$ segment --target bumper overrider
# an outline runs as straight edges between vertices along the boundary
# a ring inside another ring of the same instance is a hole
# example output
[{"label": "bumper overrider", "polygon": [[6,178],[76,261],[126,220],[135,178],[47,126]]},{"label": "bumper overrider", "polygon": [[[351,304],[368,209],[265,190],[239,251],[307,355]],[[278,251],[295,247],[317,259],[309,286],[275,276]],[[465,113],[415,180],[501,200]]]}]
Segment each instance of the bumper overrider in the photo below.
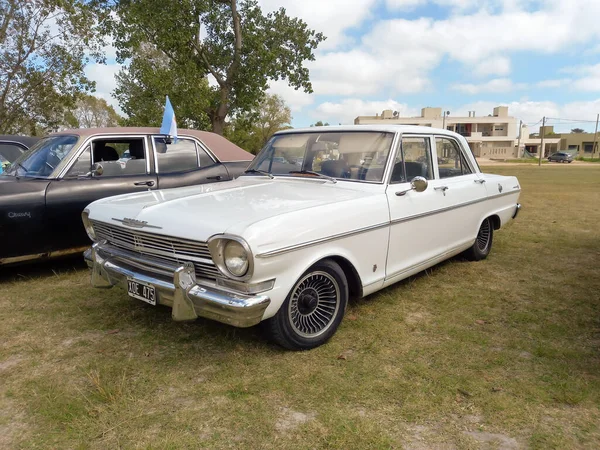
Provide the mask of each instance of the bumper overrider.
[{"label": "bumper overrider", "polygon": [[172,306],[172,318],[177,321],[187,321],[202,317],[239,327],[248,327],[258,324],[270,302],[270,298],[265,294],[247,295],[227,290],[215,285],[208,280],[197,281],[194,267],[190,262],[180,265],[168,263],[118,248],[102,242],[97,242],[84,253],[84,257],[91,270],[91,282],[94,287],[107,288],[117,286],[127,289],[127,282],[131,280],[147,284],[155,288],[157,304]]}]

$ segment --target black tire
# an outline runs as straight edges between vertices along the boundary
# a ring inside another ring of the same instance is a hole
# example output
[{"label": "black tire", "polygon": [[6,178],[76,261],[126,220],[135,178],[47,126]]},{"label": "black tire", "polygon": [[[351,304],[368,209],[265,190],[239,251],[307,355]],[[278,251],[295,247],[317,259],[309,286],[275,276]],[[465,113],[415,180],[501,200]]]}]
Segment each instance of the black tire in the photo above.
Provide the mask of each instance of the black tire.
[{"label": "black tire", "polygon": [[494,228],[492,220],[489,217],[483,220],[474,243],[472,247],[465,251],[465,257],[472,261],[479,261],[485,259],[489,254],[491,250],[493,242],[493,236]]},{"label": "black tire", "polygon": [[572,160],[569,160],[568,162],[569,164],[572,163]]},{"label": "black tire", "polygon": [[344,316],[349,296],[348,284],[344,273],[338,264],[330,260],[324,260],[315,264],[302,275],[296,282],[276,315],[262,323],[265,332],[270,340],[287,349],[294,350],[305,350],[317,347],[328,341],[335,333]]}]

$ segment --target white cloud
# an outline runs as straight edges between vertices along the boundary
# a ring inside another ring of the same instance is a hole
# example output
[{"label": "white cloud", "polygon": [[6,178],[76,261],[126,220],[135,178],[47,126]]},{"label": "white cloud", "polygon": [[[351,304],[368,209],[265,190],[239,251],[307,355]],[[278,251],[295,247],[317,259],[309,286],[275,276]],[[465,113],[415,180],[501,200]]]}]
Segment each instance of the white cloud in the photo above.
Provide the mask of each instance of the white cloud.
[{"label": "white cloud", "polygon": [[[595,17],[600,16],[600,2],[596,0],[575,0],[568,2],[549,0],[539,4],[534,1],[492,0],[486,1],[483,8],[476,9],[480,2],[473,0],[429,0],[444,6],[472,7],[442,20],[423,17],[414,20],[400,19],[381,20],[372,24],[369,31],[362,36],[360,43],[349,50],[320,50],[314,63],[308,64],[317,94],[351,96],[424,91],[430,86],[428,81],[432,72],[446,58],[465,64],[475,77],[493,76],[497,79],[481,86],[463,86],[464,91],[475,93],[491,90],[505,92],[525,87],[502,79],[511,72],[510,53],[529,52],[549,54],[572,50],[574,46],[584,44],[600,37],[600,29],[595,24]],[[419,0],[387,0],[387,5],[399,7],[417,4]],[[596,78],[580,82],[580,89],[592,89]],[[522,8],[534,5],[541,9],[533,12]],[[318,15],[323,18],[321,10]]]},{"label": "white cloud", "polygon": [[557,88],[562,87],[570,83],[572,81],[571,80],[567,78],[563,78],[561,79],[557,79],[543,80],[541,81],[536,83],[535,86],[539,88]]},{"label": "white cloud", "polygon": [[511,71],[511,62],[509,58],[502,56],[494,56],[487,58],[482,61],[475,64],[473,68],[473,74],[477,76],[484,77],[492,75],[497,76],[503,76],[508,75]]},{"label": "white cloud", "polygon": [[118,113],[123,114],[119,107],[117,99],[112,96],[112,93],[116,87],[116,81],[115,76],[120,70],[122,66],[118,64],[109,64],[105,65],[101,64],[91,64],[85,67],[85,75],[91,80],[96,82],[96,91],[93,95],[106,100],[108,104],[113,106]]},{"label": "white cloud", "polygon": [[350,28],[358,26],[371,16],[371,11],[377,0],[262,0],[258,0],[263,11],[268,12],[284,7],[288,15],[301,18],[315,31],[323,33],[328,39],[319,46],[320,49],[332,49],[348,41],[345,31]]},{"label": "white cloud", "polygon": [[406,105],[390,99],[382,101],[367,101],[356,98],[349,98],[339,102],[326,102],[319,105],[312,114],[315,119],[334,124],[342,123],[343,124],[352,124],[357,116],[362,115],[372,115],[379,114],[386,109],[391,109],[398,112],[402,116],[409,116],[416,115],[417,111],[410,108]]},{"label": "white cloud", "polygon": [[386,6],[390,9],[394,10],[403,9],[401,10],[411,9],[417,6],[421,6],[427,3],[427,0],[386,0]]},{"label": "white cloud", "polygon": [[287,84],[287,81],[283,80],[270,82],[269,93],[279,95],[282,97],[293,112],[301,111],[305,107],[311,105],[314,101],[314,95],[306,93],[302,90],[296,90]]},{"label": "white cloud", "polygon": [[586,91],[600,91],[600,63],[595,65],[578,67],[580,68],[572,73],[583,75],[573,83],[573,88],[577,90]]},{"label": "white cloud", "polygon": [[523,83],[513,83],[510,79],[504,78],[499,78],[497,79],[493,79],[487,82],[479,84],[461,83],[452,85],[452,89],[468,94],[473,95],[483,93],[505,93],[525,88],[528,86]]}]

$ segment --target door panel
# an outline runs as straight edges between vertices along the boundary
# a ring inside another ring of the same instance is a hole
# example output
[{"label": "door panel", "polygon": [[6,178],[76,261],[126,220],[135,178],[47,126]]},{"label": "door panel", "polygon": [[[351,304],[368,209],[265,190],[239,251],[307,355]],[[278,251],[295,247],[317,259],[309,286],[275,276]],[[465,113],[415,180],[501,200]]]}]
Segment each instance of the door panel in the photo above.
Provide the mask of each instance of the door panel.
[{"label": "door panel", "polygon": [[439,182],[438,191],[445,199],[447,211],[440,216],[443,223],[449,249],[467,246],[474,242],[484,211],[485,203],[481,201],[486,197],[486,189],[479,176],[469,164],[465,154],[467,150],[463,148],[458,141],[448,137],[436,136],[435,145],[437,157]]},{"label": "door panel", "polygon": [[94,139],[89,146],[82,150],[78,157],[72,164],[63,179],[52,181],[47,189],[46,200],[46,212],[49,225],[53,233],[51,241],[52,251],[89,245],[90,241],[85,232],[81,219],[81,214],[84,208],[93,201],[110,196],[143,191],[157,188],[157,176],[153,173],[147,173],[151,166],[150,153],[147,149],[145,136],[108,136]]},{"label": "door panel", "polygon": [[49,182],[45,180],[26,179],[24,176],[19,179],[13,177],[1,177],[0,186],[0,259],[42,253],[48,250],[44,241],[46,220],[45,211],[45,193]]},{"label": "door panel", "polygon": [[[403,136],[401,148],[396,157],[391,179],[386,191],[391,221],[388,256],[386,270],[386,279],[401,279],[403,274],[441,254],[446,251],[446,238],[441,230],[440,218],[433,212],[441,210],[446,206],[446,198],[436,189],[440,181],[433,179],[435,166],[432,162],[431,138],[422,136]],[[428,179],[429,186],[423,193],[411,190],[411,181],[416,175]]]},{"label": "door panel", "polygon": [[386,279],[400,276],[404,272],[408,271],[444,253],[447,249],[447,238],[444,227],[445,223],[444,218],[433,212],[441,210],[446,206],[446,200],[443,195],[434,189],[437,180],[431,180],[427,189],[423,192],[410,191],[400,197],[395,194],[410,189],[410,183],[404,183],[388,186],[387,193],[391,221],[388,258],[386,272]]},{"label": "door panel", "polygon": [[[81,215],[84,208],[93,201],[110,196],[143,191],[156,188],[156,175],[134,175],[130,176],[78,179],[66,179],[53,181],[48,188],[46,198],[47,216],[53,233],[52,242],[52,250],[64,249],[91,244],[82,224]],[[149,187],[146,182],[154,183]]]}]

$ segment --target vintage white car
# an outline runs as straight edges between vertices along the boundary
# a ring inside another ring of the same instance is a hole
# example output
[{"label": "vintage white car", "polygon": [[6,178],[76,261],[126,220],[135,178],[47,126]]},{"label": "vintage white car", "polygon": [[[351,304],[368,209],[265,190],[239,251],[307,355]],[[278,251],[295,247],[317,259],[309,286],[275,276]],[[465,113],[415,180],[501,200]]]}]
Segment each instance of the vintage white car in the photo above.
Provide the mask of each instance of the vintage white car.
[{"label": "vintage white car", "polygon": [[321,345],[333,335],[342,320],[349,298],[366,296],[464,251],[469,260],[483,260],[491,250],[494,232],[518,214],[520,187],[516,177],[482,174],[463,136],[450,132],[419,126],[327,126],[276,132],[242,176],[228,182],[115,196],[94,202],[82,213],[85,227],[94,244],[85,256],[92,271],[92,285],[99,287],[122,286],[131,297],[153,304],[171,305],[173,320],[191,320],[201,316],[240,327],[249,327],[262,322],[272,340],[288,349],[308,349]]}]

